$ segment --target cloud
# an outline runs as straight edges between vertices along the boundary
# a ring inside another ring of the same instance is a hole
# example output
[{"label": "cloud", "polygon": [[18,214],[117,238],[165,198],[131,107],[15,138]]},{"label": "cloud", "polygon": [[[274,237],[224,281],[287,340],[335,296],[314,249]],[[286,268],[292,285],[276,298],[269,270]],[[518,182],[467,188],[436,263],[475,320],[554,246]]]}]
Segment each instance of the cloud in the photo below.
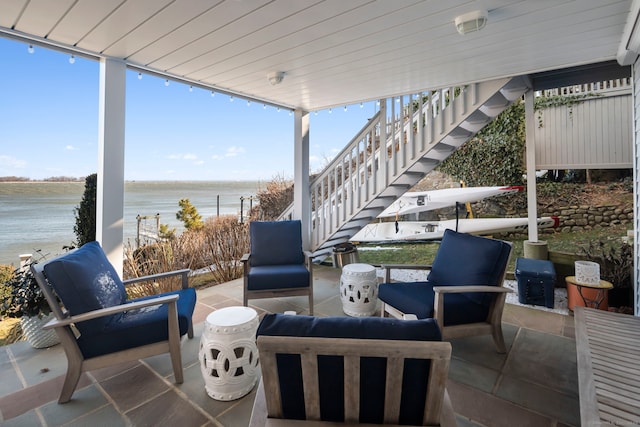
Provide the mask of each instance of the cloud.
[{"label": "cloud", "polygon": [[79,149],[77,148],[72,145],[66,145],[65,148],[65,150],[72,151]]},{"label": "cloud", "polygon": [[23,160],[17,159],[14,157],[6,155],[0,155],[0,166],[4,167],[15,168],[25,168],[27,164],[27,162]]},{"label": "cloud", "polygon": [[232,146],[228,148],[227,148],[225,156],[228,157],[234,157],[238,155],[238,154],[242,154],[246,152],[245,148],[240,147]]},{"label": "cloud", "polygon": [[221,155],[219,154],[215,154],[210,157],[214,160],[221,160],[225,158],[236,157],[241,154],[243,154],[247,151],[242,147],[232,146],[226,149],[225,153]]},{"label": "cloud", "polygon": [[184,154],[171,154],[167,156],[168,159],[173,160],[197,160],[198,156],[192,153],[188,153]]}]

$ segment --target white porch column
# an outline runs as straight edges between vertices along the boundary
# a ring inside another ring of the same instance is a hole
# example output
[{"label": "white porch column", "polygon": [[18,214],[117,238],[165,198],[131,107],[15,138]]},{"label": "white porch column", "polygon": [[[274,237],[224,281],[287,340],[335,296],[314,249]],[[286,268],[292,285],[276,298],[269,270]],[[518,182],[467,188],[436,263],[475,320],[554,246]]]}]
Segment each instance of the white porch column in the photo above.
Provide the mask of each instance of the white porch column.
[{"label": "white porch column", "polygon": [[534,97],[534,91],[530,90],[525,93],[525,100],[526,152],[527,199],[528,213],[528,238],[529,242],[538,242],[537,211],[536,174],[535,140],[534,133],[535,126]]},{"label": "white porch column", "polygon": [[309,113],[301,110],[294,110],[294,202],[293,217],[302,221],[302,245],[304,250],[310,250],[311,238],[311,206],[309,190]]},{"label": "white porch column", "polygon": [[102,59],[100,63],[99,104],[99,138],[97,179],[96,238],[101,244],[110,261],[118,273],[122,276],[123,261],[124,165],[126,67],[124,62],[110,59]]}]

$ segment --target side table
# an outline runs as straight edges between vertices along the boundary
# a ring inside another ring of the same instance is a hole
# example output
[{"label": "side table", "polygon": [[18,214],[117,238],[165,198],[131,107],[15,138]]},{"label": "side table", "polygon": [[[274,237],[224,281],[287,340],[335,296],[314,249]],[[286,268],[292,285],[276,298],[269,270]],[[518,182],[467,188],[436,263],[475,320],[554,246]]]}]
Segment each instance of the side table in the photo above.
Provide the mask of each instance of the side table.
[{"label": "side table", "polygon": [[205,382],[205,388],[209,396],[216,400],[227,401],[237,399],[249,393],[256,384],[259,374],[258,364],[259,360],[255,337],[259,321],[256,311],[250,307],[234,306],[220,309],[213,312],[207,316],[201,339],[199,353],[200,368]]},{"label": "side table", "polygon": [[[574,306],[582,306],[599,309],[608,310],[607,295],[608,290],[613,288],[613,283],[601,279],[599,285],[591,284],[578,283],[574,276],[569,276],[565,278],[567,286],[568,302],[568,308],[573,311]],[[576,301],[569,287],[574,286],[580,299]]]},{"label": "side table", "polygon": [[344,313],[353,317],[359,317],[370,316],[374,314],[377,306],[378,282],[375,267],[368,264],[358,263],[344,265],[340,280],[340,296]]}]

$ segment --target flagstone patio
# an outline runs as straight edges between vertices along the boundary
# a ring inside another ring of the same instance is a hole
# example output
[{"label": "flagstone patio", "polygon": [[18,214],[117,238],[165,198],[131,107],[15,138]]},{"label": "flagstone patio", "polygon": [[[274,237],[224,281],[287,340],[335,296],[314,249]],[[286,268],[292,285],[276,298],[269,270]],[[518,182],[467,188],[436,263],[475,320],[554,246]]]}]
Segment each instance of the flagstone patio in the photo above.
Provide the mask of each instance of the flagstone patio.
[{"label": "flagstone patio", "polygon": [[[3,426],[206,426],[243,427],[248,425],[256,389],[243,398],[228,402],[212,400],[206,393],[198,361],[198,348],[205,318],[212,311],[223,307],[242,305],[242,279],[198,291],[198,302],[194,316],[195,338],[184,341],[182,349],[185,382],[179,385],[174,384],[170,361],[167,354],[84,374],[71,402],[60,406],[57,401],[67,361],[60,345],[41,350],[32,349],[25,341],[0,348],[0,421]],[[573,317],[532,308],[506,304],[503,320],[508,353],[503,355],[496,353],[490,336],[452,340],[453,352],[447,385],[460,427],[483,426],[562,427],[580,425]],[[339,296],[339,269],[321,265],[314,269],[314,311],[317,316],[344,316]],[[279,299],[251,300],[250,305],[260,313],[293,310],[303,314],[308,313],[306,296]]]}]

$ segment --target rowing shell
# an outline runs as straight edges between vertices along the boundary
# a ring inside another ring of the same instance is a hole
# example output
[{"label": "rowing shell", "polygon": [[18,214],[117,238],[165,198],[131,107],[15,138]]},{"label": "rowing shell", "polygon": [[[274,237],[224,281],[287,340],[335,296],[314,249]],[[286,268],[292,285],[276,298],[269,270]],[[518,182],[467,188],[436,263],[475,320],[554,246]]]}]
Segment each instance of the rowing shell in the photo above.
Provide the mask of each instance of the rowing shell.
[{"label": "rowing shell", "polygon": [[[398,221],[396,229],[396,222],[384,222],[369,224],[364,227],[349,240],[355,242],[411,241],[428,240],[437,240],[442,238],[446,229],[456,230],[456,219],[440,221]],[[479,235],[484,235],[505,232],[526,232],[528,228],[528,218],[477,218],[475,219],[458,219],[456,231]],[[553,216],[537,218],[538,229],[558,227],[560,218]]]},{"label": "rowing shell", "polygon": [[469,187],[434,190],[418,192],[408,192],[401,196],[379,215],[378,218],[391,217],[432,210],[453,206],[457,203],[475,202],[489,197],[509,194],[523,191],[524,186],[496,186],[494,187]]}]

